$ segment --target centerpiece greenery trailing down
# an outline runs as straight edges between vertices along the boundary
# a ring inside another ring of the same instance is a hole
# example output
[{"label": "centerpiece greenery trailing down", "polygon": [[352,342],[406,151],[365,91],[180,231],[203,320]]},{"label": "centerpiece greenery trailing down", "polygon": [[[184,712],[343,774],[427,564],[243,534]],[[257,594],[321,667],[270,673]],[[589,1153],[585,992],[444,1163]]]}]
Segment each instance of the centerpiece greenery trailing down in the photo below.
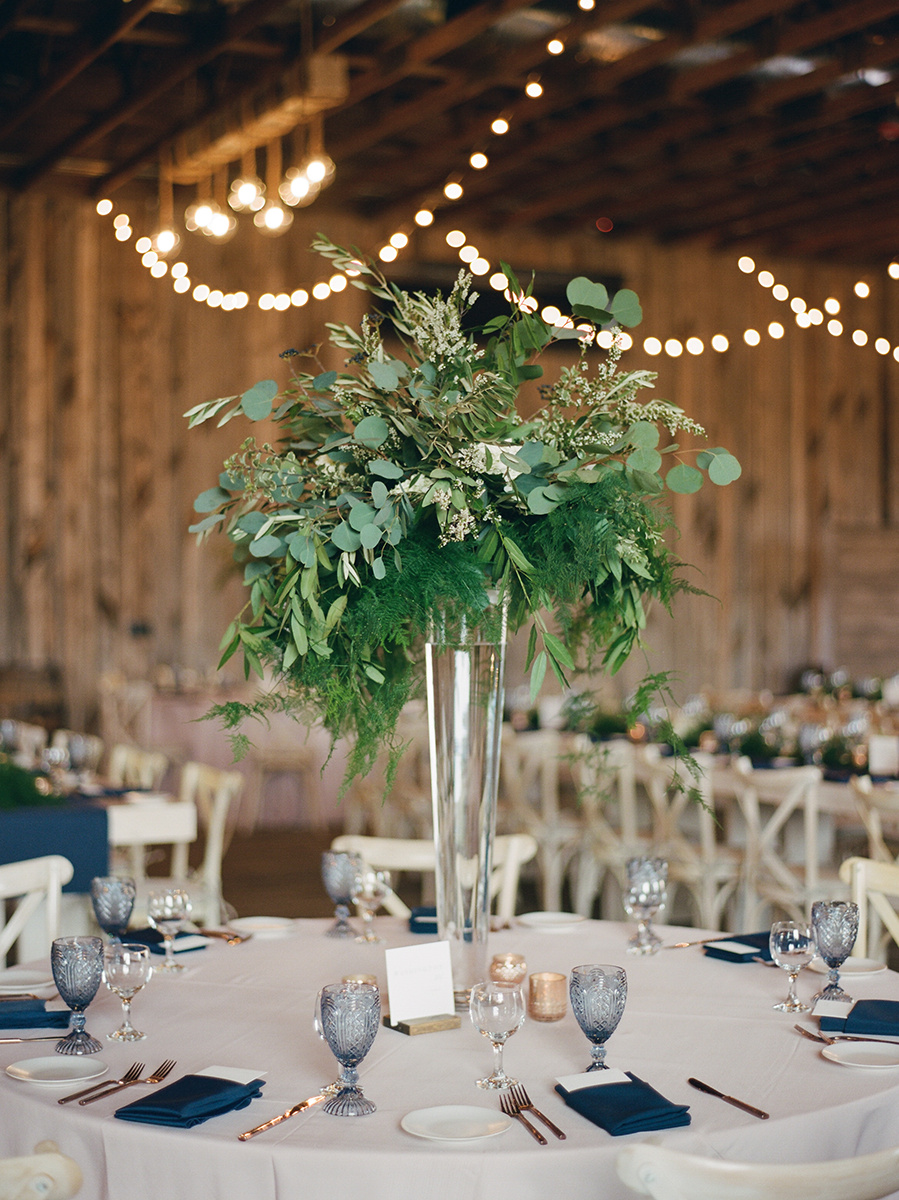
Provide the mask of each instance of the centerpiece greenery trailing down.
[{"label": "centerpiece greenery trailing down", "polygon": [[[313,247],[376,299],[358,328],[328,323],[329,341],[346,354],[343,371],[324,369],[317,346],[282,353],[292,368],[290,382],[261,381],[242,393],[198,405],[186,414],[192,427],[212,419],[275,423],[276,445],[248,436],[226,462],[217,482],[194,502],[202,518],[190,528],[202,536],[223,530],[232,542],[249,595],[222,640],[222,663],[241,651],[247,674],[273,672],[277,682],[252,703],[229,702],[212,710],[229,727],[238,757],[248,744],[241,723],[282,709],[321,721],[333,737],[352,738],[346,781],[369,770],[385,746],[394,765],[402,748],[394,729],[402,708],[422,684],[422,647],[437,611],[472,617],[489,612],[489,596],[499,593],[511,632],[530,625],[527,667],[535,696],[549,668],[564,686],[574,671],[599,668],[616,672],[639,640],[649,597],[666,605],[686,584],[663,537],[672,520],[662,500],[665,492],[694,493],[706,477],[725,485],[740,475],[739,462],[722,447],[686,452],[674,439],[680,433],[703,437],[703,429],[667,400],[639,398],[656,376],[647,370],[622,371],[617,339],[605,353],[596,347],[596,331],[636,325],[643,318],[636,294],[577,278],[567,288],[573,318],[553,328],[537,314],[530,293],[507,267],[509,312],[477,326],[470,278],[462,273],[448,295],[409,294],[390,283],[366,256],[318,236]],[[543,402],[534,416],[522,420],[515,403],[523,383],[541,377],[540,352],[561,339],[572,339],[577,358],[539,391]]]}]

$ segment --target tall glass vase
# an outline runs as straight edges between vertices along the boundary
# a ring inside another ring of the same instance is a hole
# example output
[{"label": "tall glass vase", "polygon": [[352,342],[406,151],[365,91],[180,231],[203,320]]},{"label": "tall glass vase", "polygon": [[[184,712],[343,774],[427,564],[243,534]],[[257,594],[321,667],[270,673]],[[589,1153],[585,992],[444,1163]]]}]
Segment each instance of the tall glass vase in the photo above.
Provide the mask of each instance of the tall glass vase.
[{"label": "tall glass vase", "polygon": [[505,611],[496,607],[476,626],[463,620],[438,619],[426,650],[426,659],[433,821],[436,853],[436,895],[438,935],[450,943],[456,1011],[467,1011],[472,985],[488,977],[489,887],[496,822],[496,809],[503,706],[503,680],[505,649]]}]

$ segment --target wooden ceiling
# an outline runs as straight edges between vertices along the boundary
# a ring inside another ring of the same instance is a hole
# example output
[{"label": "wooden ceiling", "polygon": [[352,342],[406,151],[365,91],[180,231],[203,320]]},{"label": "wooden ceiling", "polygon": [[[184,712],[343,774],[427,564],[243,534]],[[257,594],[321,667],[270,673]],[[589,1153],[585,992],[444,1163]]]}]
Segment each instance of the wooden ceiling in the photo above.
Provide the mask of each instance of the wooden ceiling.
[{"label": "wooden ceiling", "polygon": [[[325,144],[338,169],[326,202],[401,225],[421,206],[450,208],[484,227],[587,231],[604,219],[618,232],[759,248],[782,254],[874,262],[899,252],[899,0],[598,0],[586,11],[574,0],[59,0],[0,0],[0,183],[17,192],[64,182],[100,197],[138,179],[154,188],[159,165],[187,143],[202,147],[227,114],[243,114],[242,136],[252,145],[264,116],[326,55],[346,84],[311,107],[324,107]],[[450,178],[462,181],[464,196],[452,206],[441,190]],[[468,165],[477,150],[490,160],[480,171]],[[500,137],[490,127],[500,115],[510,124]],[[540,82],[542,96],[525,96],[527,82]],[[295,145],[288,134],[283,141],[285,167]],[[547,49],[553,37],[563,44],[560,54]]]}]

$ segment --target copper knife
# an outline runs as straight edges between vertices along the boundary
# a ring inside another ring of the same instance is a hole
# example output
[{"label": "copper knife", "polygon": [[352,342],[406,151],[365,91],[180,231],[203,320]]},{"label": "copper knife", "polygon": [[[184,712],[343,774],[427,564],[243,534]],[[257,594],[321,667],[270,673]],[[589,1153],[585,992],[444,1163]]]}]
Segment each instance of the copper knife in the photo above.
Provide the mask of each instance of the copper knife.
[{"label": "copper knife", "polygon": [[323,1092],[307,1099],[297,1104],[266,1122],[237,1135],[239,1140],[247,1140],[289,1118],[329,1098],[329,1093]]},{"label": "copper knife", "polygon": [[690,1085],[703,1092],[714,1096],[744,1111],[761,1119],[769,1119],[769,1114],[734,1097],[727,1095],[705,1083],[691,1077],[687,1079]]}]

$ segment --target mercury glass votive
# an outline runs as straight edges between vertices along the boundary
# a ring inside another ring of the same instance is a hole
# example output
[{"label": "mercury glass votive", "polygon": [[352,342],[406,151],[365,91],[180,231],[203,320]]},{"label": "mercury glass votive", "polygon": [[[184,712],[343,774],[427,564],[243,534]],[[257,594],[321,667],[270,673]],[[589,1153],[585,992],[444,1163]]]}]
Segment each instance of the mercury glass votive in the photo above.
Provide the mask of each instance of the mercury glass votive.
[{"label": "mercury glass votive", "polygon": [[495,982],[521,984],[527,975],[527,964],[524,955],[512,953],[501,953],[493,956],[489,971],[490,979]]},{"label": "mercury glass votive", "polygon": [[565,975],[552,972],[532,973],[529,978],[528,1014],[531,1019],[541,1022],[553,1022],[563,1018],[567,1010],[567,979]]}]

